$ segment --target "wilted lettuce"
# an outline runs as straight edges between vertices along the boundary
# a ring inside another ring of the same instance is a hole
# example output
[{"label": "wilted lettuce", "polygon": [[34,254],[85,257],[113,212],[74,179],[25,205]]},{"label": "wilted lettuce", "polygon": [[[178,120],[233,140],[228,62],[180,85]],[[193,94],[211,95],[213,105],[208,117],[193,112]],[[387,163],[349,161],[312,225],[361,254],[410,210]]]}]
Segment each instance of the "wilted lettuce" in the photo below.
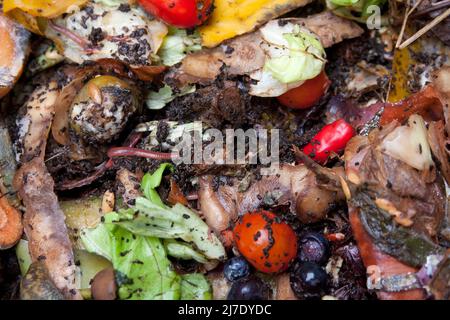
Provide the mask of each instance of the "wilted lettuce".
[{"label": "wilted lettuce", "polygon": [[359,2],[361,0],[330,0],[331,3],[338,6],[351,6]]},{"label": "wilted lettuce", "polygon": [[192,245],[195,250],[210,260],[223,260],[226,256],[225,250],[222,244],[215,234],[211,233],[207,224],[192,210],[180,204],[176,204],[172,207],[167,206],[162,202],[156,189],[161,183],[163,172],[168,169],[171,171],[172,167],[169,163],[164,163],[152,174],[147,173],[142,180],[141,186],[145,197],[141,197],[137,198],[132,214],[128,211],[119,212],[119,220],[114,223],[130,231],[135,234],[146,236],[150,236],[167,239],[180,239]]},{"label": "wilted lettuce", "polygon": [[266,25],[261,31],[264,39],[268,44],[270,58],[266,62],[264,68],[271,73],[273,77],[282,83],[292,83],[311,79],[317,76],[323,69],[325,62],[325,52],[323,46],[314,34],[296,24],[289,23],[284,26],[280,26],[275,22]]},{"label": "wilted lettuce", "polygon": [[157,91],[150,91],[147,95],[146,102],[147,108],[154,110],[158,110],[164,108],[165,106],[176,98],[187,94],[195,92],[196,88],[195,85],[188,85],[184,87],[176,94],[169,85],[165,85]]},{"label": "wilted lettuce", "polygon": [[168,255],[172,257],[184,260],[194,260],[200,263],[204,263],[208,262],[205,256],[196,251],[193,246],[185,242],[177,241],[173,239],[164,239],[164,245],[166,249]]},{"label": "wilted lettuce", "polygon": [[[377,6],[381,9],[388,0],[326,0],[326,4],[328,9],[332,10],[335,14],[348,19],[356,21],[361,23],[365,23],[367,19],[372,13],[369,9],[373,5]],[[387,20],[382,18],[381,20]]]},{"label": "wilted lettuce", "polygon": [[190,274],[182,275],[181,284],[181,300],[212,300],[212,289],[208,281],[203,275],[198,273],[193,273],[195,274]]},{"label": "wilted lettuce", "polygon": [[180,277],[174,272],[168,259],[164,247],[159,239],[152,237],[137,236],[122,228],[117,228],[114,233],[113,265],[115,269],[120,275],[124,275],[119,287],[119,298],[123,299],[144,300],[162,299],[167,300],[179,299],[181,286]]},{"label": "wilted lettuce", "polygon": [[172,27],[169,27],[169,33],[165,38],[161,47],[158,52],[158,55],[161,59],[164,65],[168,66],[172,66],[182,61],[186,54],[197,51],[201,49],[201,39],[197,31],[189,35],[186,30]]},{"label": "wilted lettuce", "polygon": [[[204,264],[209,259],[225,259],[225,251],[221,243],[215,235],[210,234],[208,226],[190,209],[178,204],[171,208],[167,206],[162,202],[156,189],[160,184],[165,170],[174,170],[170,164],[164,163],[152,174],[146,174],[143,179],[141,185],[144,196],[136,199],[136,203],[134,207],[106,214],[102,223],[92,229],[85,229],[80,232],[81,242],[86,250],[103,256],[111,261],[116,272],[119,286],[119,299],[179,299],[186,296],[192,299],[210,297],[211,293],[210,287],[205,277],[201,274],[190,276],[180,276],[173,269],[170,261],[167,256],[171,255],[181,259],[193,259]],[[167,239],[162,242],[161,238]]]},{"label": "wilted lettuce", "polygon": [[119,299],[145,300],[162,299],[179,299],[180,295],[180,278],[172,269],[162,242],[158,238],[139,236],[125,229],[115,225],[114,222],[119,217],[114,213],[110,213],[105,216],[105,221],[93,229],[86,229],[81,232],[81,240],[86,250],[103,256],[111,261],[118,275],[119,283]]}]

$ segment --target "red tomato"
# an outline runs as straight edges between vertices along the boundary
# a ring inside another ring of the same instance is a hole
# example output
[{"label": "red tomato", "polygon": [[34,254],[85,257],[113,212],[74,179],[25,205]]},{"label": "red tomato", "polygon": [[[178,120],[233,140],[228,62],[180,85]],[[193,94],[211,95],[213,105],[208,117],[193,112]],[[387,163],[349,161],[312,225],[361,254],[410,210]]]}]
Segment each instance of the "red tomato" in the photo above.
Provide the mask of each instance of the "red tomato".
[{"label": "red tomato", "polygon": [[147,11],[151,14],[171,25],[182,28],[191,28],[199,25],[205,21],[209,16],[213,9],[212,4],[213,0],[139,0],[139,4]]},{"label": "red tomato", "polygon": [[330,81],[323,70],[319,75],[312,79],[306,81],[300,86],[296,88],[290,90],[277,98],[279,102],[285,106],[296,109],[305,109],[311,107],[318,102],[328,88]]},{"label": "red tomato", "polygon": [[234,239],[238,250],[257,270],[267,273],[274,273],[281,272],[287,269],[291,261],[295,258],[297,251],[297,240],[296,235],[292,228],[287,224],[283,222],[274,214],[268,211],[257,211],[259,212],[248,213],[242,216],[235,226],[234,231]]}]

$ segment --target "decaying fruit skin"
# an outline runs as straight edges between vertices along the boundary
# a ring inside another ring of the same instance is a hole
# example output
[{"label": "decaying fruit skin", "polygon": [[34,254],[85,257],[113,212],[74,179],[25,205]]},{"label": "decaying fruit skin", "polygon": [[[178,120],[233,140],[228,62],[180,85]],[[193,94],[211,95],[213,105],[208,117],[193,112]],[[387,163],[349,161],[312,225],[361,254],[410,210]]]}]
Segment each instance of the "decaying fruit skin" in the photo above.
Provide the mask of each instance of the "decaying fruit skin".
[{"label": "decaying fruit skin", "polygon": [[[396,259],[380,251],[376,246],[373,241],[364,229],[360,219],[358,210],[357,208],[349,207],[349,211],[350,223],[353,231],[354,237],[358,245],[361,256],[365,266],[379,266],[382,277],[413,272],[417,272],[418,269],[405,265]],[[380,299],[385,300],[421,300],[425,299],[425,291],[420,289],[418,289],[400,292],[387,292],[379,291],[377,294]]]},{"label": "decaying fruit skin", "polygon": [[128,83],[114,76],[103,75],[94,78],[87,82],[75,98],[70,109],[69,114],[70,128],[85,141],[93,143],[101,143],[108,142],[117,137],[127,124],[129,118],[138,110],[139,104],[134,91]]},{"label": "decaying fruit skin", "polygon": [[[426,262],[429,255],[442,254],[443,249],[435,241],[437,231],[441,225],[445,210],[445,192],[442,178],[431,171],[415,169],[405,162],[393,158],[381,151],[379,147],[385,139],[400,124],[392,122],[383,128],[373,130],[368,137],[356,136],[348,144],[344,155],[346,176],[351,190],[348,194],[349,219],[363,262],[369,273],[369,280],[417,272]],[[378,298],[385,300],[421,300],[426,298],[425,289],[411,289],[407,286],[393,292],[381,289],[377,291]],[[430,148],[424,144],[422,148]]]},{"label": "decaying fruit skin", "polygon": [[2,44],[2,50],[0,50],[0,98],[6,95],[12,88],[22,73],[26,61],[30,50],[30,33],[21,25],[7,17],[2,13],[0,13],[0,40]]},{"label": "decaying fruit skin", "polygon": [[11,248],[13,246],[19,241],[23,231],[22,219],[21,214],[17,209],[10,205],[6,197],[2,196],[0,199],[0,250]]},{"label": "decaying fruit skin", "polygon": [[38,261],[31,264],[27,273],[22,279],[20,286],[20,296],[21,300],[64,300],[63,296],[52,281],[49,276],[46,267],[40,262]]},{"label": "decaying fruit skin", "polygon": [[211,17],[204,26],[199,29],[202,37],[202,44],[207,47],[215,47],[223,41],[248,32],[270,20],[295,9],[306,5],[312,1],[310,0],[260,0],[256,1],[252,0],[240,0],[236,1],[222,0],[214,0],[214,6],[215,8]]},{"label": "decaying fruit skin", "polygon": [[296,234],[290,226],[270,211],[260,211],[248,213],[242,216],[236,224],[234,230],[234,238],[237,248],[246,259],[258,270],[265,273],[276,273],[284,271],[288,268],[291,261],[295,258],[297,251],[297,243]]},{"label": "decaying fruit skin", "polygon": [[43,162],[40,158],[36,158],[24,164],[16,173],[14,185],[23,201],[26,211],[24,217],[24,225],[26,234],[29,241],[29,249],[33,261],[40,261],[48,272],[50,278],[66,299],[76,300],[82,298],[76,287],[76,269],[74,255],[72,245],[69,239],[67,228],[64,219],[64,214],[60,208],[56,194],[54,192],[54,183]]},{"label": "decaying fruit skin", "polygon": [[93,279],[91,286],[92,295],[95,300],[112,300],[116,299],[117,295],[117,285],[115,279],[115,274],[113,268],[106,268],[98,273]]}]

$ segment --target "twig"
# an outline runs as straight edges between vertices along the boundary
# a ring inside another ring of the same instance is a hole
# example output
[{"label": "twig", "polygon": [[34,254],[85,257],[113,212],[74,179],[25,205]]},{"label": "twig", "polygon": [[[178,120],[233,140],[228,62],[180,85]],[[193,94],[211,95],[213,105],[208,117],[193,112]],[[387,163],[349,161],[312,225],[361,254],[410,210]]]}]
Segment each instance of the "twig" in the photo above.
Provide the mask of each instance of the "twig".
[{"label": "twig", "polygon": [[45,163],[54,159],[68,152],[68,150],[66,149],[48,158],[44,161]]},{"label": "twig", "polygon": [[450,16],[450,8],[447,9],[447,10],[440,15],[434,19],[428,24],[415,33],[415,34],[408,39],[399,46],[400,50],[405,48],[434,27],[449,16]]},{"label": "twig", "polygon": [[408,1],[408,6],[406,9],[405,17],[404,18],[399,36],[396,43],[396,48],[400,48],[399,47],[403,38],[404,34],[409,17],[414,10],[419,6],[422,1],[423,0],[418,0],[410,10],[409,9],[409,3]]},{"label": "twig", "polygon": [[412,15],[412,18],[416,18],[435,11],[442,9],[444,9],[450,6],[450,0],[443,0],[443,1],[432,3],[429,7],[419,11]]}]

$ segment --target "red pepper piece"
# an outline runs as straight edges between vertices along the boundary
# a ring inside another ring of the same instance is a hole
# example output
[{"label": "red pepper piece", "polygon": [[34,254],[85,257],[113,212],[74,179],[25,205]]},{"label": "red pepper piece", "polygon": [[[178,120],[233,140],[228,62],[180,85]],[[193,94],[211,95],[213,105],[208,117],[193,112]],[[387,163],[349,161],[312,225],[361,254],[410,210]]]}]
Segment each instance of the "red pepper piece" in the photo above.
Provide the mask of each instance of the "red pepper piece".
[{"label": "red pepper piece", "polygon": [[329,157],[333,152],[338,154],[344,150],[347,143],[355,134],[355,131],[352,126],[342,119],[336,121],[323,127],[311,141],[311,142],[304,147],[302,151],[307,155],[320,164],[325,164]]}]

